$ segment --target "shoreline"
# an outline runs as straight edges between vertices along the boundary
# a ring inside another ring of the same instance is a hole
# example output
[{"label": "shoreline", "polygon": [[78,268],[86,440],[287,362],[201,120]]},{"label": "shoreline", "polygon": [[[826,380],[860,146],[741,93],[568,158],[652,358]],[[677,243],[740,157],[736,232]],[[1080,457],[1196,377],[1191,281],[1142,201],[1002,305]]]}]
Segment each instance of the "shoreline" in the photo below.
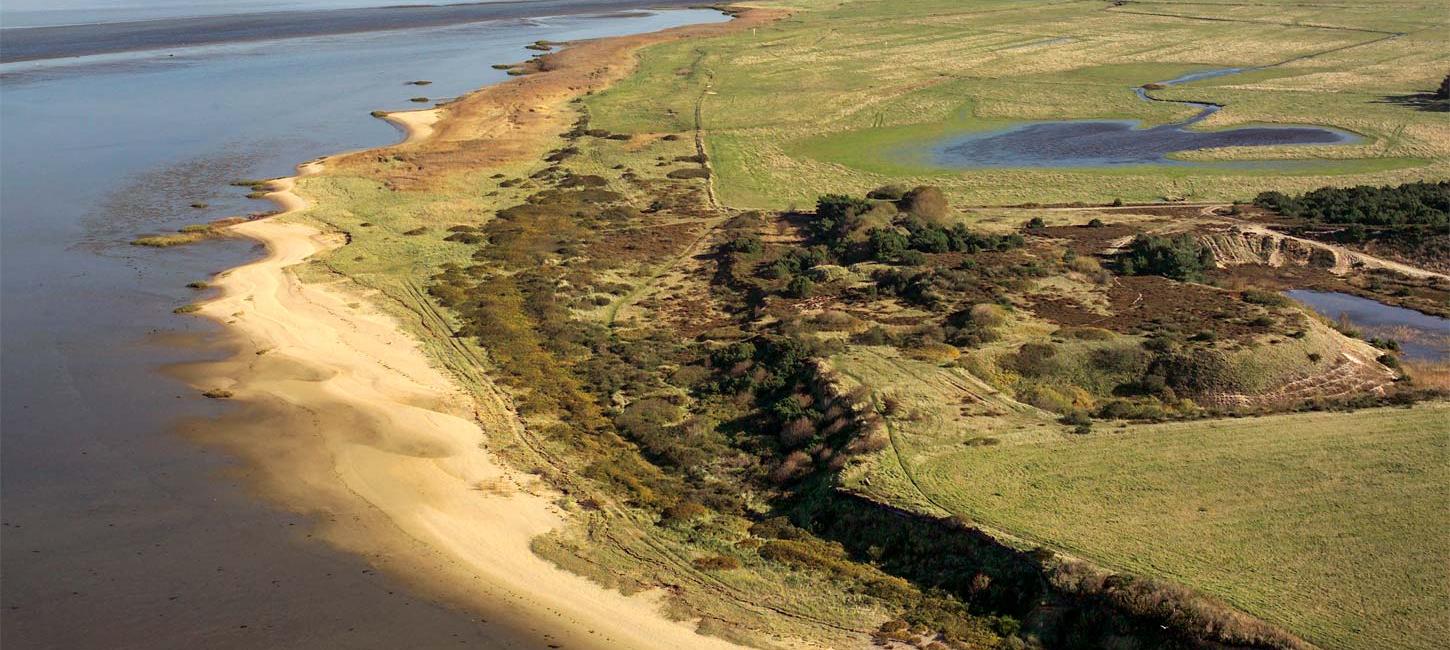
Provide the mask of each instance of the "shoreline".
[{"label": "shoreline", "polygon": [[467,2],[456,4],[402,4],[390,6],[275,11],[130,20],[115,22],[15,27],[2,29],[7,43],[6,53],[0,54],[0,64],[70,60],[92,56],[150,52],[241,43],[261,43],[292,39],[416,29],[443,28],[476,23],[659,8],[687,8],[695,4],[689,0],[631,0],[624,5],[618,0],[507,0],[500,2]]},{"label": "shoreline", "polygon": [[[533,476],[511,468],[486,447],[485,427],[521,427],[506,404],[482,404],[422,350],[421,344],[349,282],[304,283],[289,268],[347,244],[344,236],[283,219],[307,210],[311,203],[296,192],[297,180],[345,163],[349,157],[448,141],[474,123],[512,144],[550,131],[550,118],[519,120],[518,111],[536,115],[534,105],[559,105],[591,86],[612,83],[608,75],[574,70],[566,63],[550,71],[485,87],[439,108],[382,115],[405,132],[404,141],[387,147],[332,155],[300,165],[296,176],[274,180],[266,197],[281,210],[273,216],[232,226],[232,231],[265,245],[267,256],[216,276],[217,296],[200,304],[199,314],[220,323],[238,351],[223,361],[190,364],[174,372],[198,390],[225,390],[244,407],[198,437],[202,443],[220,446],[245,461],[248,482],[268,501],[317,517],[319,537],[448,602],[509,619],[514,628],[534,631],[533,637],[572,648],[737,648],[732,642],[698,634],[693,623],[671,620],[662,612],[659,589],[629,596],[558,567],[531,552],[532,539],[564,525],[566,516],[554,503],[558,495]],[[739,21],[587,41],[560,51],[578,67],[612,55],[611,72],[634,68],[633,52],[646,44],[713,31],[699,27],[743,27]],[[539,78],[562,74],[562,83],[539,83]],[[589,82],[575,84],[571,71]]]}]

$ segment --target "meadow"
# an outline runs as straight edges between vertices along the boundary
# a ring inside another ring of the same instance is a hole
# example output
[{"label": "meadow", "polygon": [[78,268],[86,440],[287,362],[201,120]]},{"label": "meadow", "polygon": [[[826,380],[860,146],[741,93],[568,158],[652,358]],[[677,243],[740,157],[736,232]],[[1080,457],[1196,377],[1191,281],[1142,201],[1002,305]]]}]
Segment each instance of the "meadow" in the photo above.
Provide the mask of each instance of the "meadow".
[{"label": "meadow", "polygon": [[928,514],[960,517],[1022,547],[1043,546],[1112,570],[1171,580],[1222,600],[1328,648],[1437,648],[1450,634],[1441,606],[1450,596],[1444,559],[1450,552],[1450,518],[1442,507],[1450,493],[1450,405],[1442,403],[1414,407],[1119,426],[1077,436],[1044,414],[996,395],[960,369],[939,367],[868,347],[832,359],[841,372],[903,403],[905,415],[891,423],[892,447],[869,464],[850,469],[843,482],[849,490]]},{"label": "meadow", "polygon": [[[1302,190],[1330,184],[1387,183],[1450,175],[1450,127],[1442,117],[1395,100],[1436,87],[1450,60],[1450,48],[1440,36],[1450,19],[1444,2],[1377,2],[1370,6],[1306,6],[1300,3],[1132,3],[1119,8],[1098,2],[804,2],[793,16],[772,26],[706,42],[668,44],[647,50],[639,75],[588,100],[600,126],[617,131],[672,131],[692,126],[696,100],[723,202],[736,207],[783,208],[825,192],[858,193],[890,181],[927,182],[941,186],[960,204],[1181,199],[1244,200],[1263,189]],[[1188,105],[1139,100],[1136,86],[1226,66],[1257,69],[1154,91],[1155,97],[1221,103],[1227,106],[1197,128],[1210,129],[1252,124],[1309,124],[1335,127],[1364,136],[1357,144],[1322,147],[1244,147],[1188,153],[1184,158],[1257,163],[1239,168],[1136,166],[1113,168],[950,170],[936,168],[922,153],[923,146],[949,135],[1034,120],[1133,119],[1150,126],[1183,120],[1197,112]]]},{"label": "meadow", "polygon": [[[559,498],[573,525],[534,542],[537,553],[625,592],[672,584],[665,605],[679,618],[703,618],[706,632],[758,642],[792,636],[840,646],[904,615],[938,624],[913,587],[832,545],[813,567],[754,550],[789,547],[758,528],[778,489],[754,474],[782,474],[769,431],[740,413],[759,408],[749,391],[714,395],[698,376],[730,370],[699,361],[718,346],[780,324],[739,310],[720,251],[728,235],[760,236],[768,248],[800,247],[785,219],[743,219],[742,209],[808,207],[824,192],[862,193],[883,183],[938,184],[956,205],[1179,199],[1249,199],[1258,192],[1450,176],[1450,127],[1442,118],[1385,99],[1435,86],[1450,52],[1435,34],[1448,22],[1442,3],[1406,2],[1312,8],[1298,4],[1034,2],[925,0],[916,2],[798,0],[789,18],[732,34],[657,44],[640,51],[636,72],[573,103],[560,94],[538,102],[577,132],[540,134],[524,148],[502,136],[356,158],[297,184],[315,207],[295,217],[348,236],[348,244],[298,270],[311,282],[351,281],[362,289],[358,310],[388,310],[469,389],[521,413],[489,431],[489,447],[568,493]],[[829,359],[836,371],[905,406],[885,419],[891,442],[880,453],[842,461],[841,485],[879,501],[928,515],[962,517],[1025,549],[1039,545],[1115,570],[1180,582],[1328,647],[1430,647],[1450,634],[1433,606],[1445,600],[1446,450],[1450,411],[1445,405],[1156,424],[1099,424],[1090,436],[1073,435],[1056,414],[1017,401],[965,355],[958,366],[913,360],[887,346],[851,345]],[[1192,156],[1211,160],[1286,159],[1286,168],[1127,167],[1122,169],[950,171],[934,168],[909,151],[942,136],[1029,120],[1110,118],[1169,124],[1195,114],[1189,105],[1139,100],[1134,86],[1225,66],[1266,66],[1258,71],[1156,91],[1158,97],[1227,103],[1204,127],[1273,122],[1333,125],[1366,136],[1362,144],[1334,147],[1208,151]],[[668,435],[735,444],[698,463],[672,466]],[[1105,289],[1064,273],[1021,285],[1102,302]],[[1019,231],[1023,211],[979,209],[965,217],[973,228],[1000,233]],[[1052,336],[1056,327],[1018,312],[999,347]],[[663,403],[660,432],[629,430],[631,405]],[[469,160],[448,147],[470,152],[521,149],[499,161]],[[559,199],[590,192],[611,197],[593,207]],[[745,504],[705,500],[720,483]],[[487,112],[455,118],[463,126],[494,123]],[[1078,214],[1043,212],[1050,224],[1081,222]],[[587,410],[597,426],[575,432]]]}]

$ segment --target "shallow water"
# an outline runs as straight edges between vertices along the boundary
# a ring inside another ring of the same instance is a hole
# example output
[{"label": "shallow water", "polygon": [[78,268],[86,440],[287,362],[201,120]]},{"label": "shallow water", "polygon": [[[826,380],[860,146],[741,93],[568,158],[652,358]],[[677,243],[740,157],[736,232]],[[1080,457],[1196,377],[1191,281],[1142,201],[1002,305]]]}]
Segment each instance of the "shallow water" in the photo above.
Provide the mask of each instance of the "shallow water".
[{"label": "shallow water", "polygon": [[[1234,163],[1185,161],[1171,158],[1169,154],[1217,147],[1344,144],[1356,141],[1359,136],[1335,129],[1309,126],[1258,126],[1209,131],[1193,130],[1189,127],[1207,118],[1222,107],[1206,103],[1153,99],[1147,89],[1139,88],[1135,91],[1144,101],[1169,101],[1199,107],[1199,113],[1184,122],[1143,128],[1140,120],[1072,120],[1023,123],[1003,128],[951,137],[929,146],[931,159],[937,165],[954,168],[1105,167],[1131,165],[1160,165],[1234,167]],[[1245,72],[1241,67],[1191,73],[1158,84],[1168,86]]]},{"label": "shallow water", "polygon": [[1331,319],[1344,319],[1363,331],[1366,337],[1389,337],[1400,343],[1403,356],[1409,360],[1430,361],[1450,361],[1450,320],[1344,293],[1307,290],[1291,290],[1284,292],[1287,296],[1308,306],[1316,312]]},{"label": "shallow water", "polygon": [[144,10],[159,16],[140,20],[100,21],[82,20],[67,24],[0,30],[0,62],[13,62],[226,43],[436,27],[541,16],[619,11],[624,9],[686,5],[689,0],[528,0],[524,2],[494,2],[455,4],[420,4],[334,8],[326,1],[280,3],[287,11],[265,10],[266,5],[242,4],[234,9],[211,6],[185,8],[163,3],[159,8],[150,0]]},{"label": "shallow water", "polygon": [[[238,412],[235,406],[204,399],[159,372],[163,365],[224,356],[213,326],[170,311],[203,295],[183,285],[256,257],[261,252],[239,239],[165,250],[128,246],[133,236],[267,208],[228,181],[289,174],[296,163],[333,152],[392,143],[400,134],[368,111],[419,107],[409,97],[444,98],[507,78],[489,65],[527,58],[526,43],[652,31],[675,25],[725,20],[719,13],[701,10],[651,13],[642,17],[546,17],[417,30],[329,36],[0,66],[0,429],[0,570],[3,574],[0,644],[7,648],[255,648],[540,647],[539,633],[447,607],[371,570],[370,564],[309,539],[314,520],[264,506],[247,493],[238,467],[221,453],[189,443],[176,432],[178,423]],[[435,82],[425,88],[403,84],[418,78]]]}]

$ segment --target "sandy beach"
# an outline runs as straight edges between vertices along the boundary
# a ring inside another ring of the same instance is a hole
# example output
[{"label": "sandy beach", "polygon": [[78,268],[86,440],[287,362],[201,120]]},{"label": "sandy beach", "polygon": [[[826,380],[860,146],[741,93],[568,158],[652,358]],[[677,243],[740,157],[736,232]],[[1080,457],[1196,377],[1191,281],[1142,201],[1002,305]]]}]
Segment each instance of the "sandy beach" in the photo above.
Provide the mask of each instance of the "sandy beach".
[{"label": "sandy beach", "polygon": [[[553,493],[531,475],[511,469],[485,447],[485,427],[520,427],[505,403],[481,404],[432,363],[416,342],[346,279],[325,283],[305,283],[290,269],[314,255],[346,244],[346,235],[319,231],[292,218],[310,207],[291,178],[274,181],[269,196],[281,209],[279,215],[234,226],[237,233],[265,244],[266,258],[220,274],[214,282],[220,296],[204,304],[199,313],[224,325],[236,341],[237,353],[225,361],[189,366],[179,372],[196,389],[225,391],[244,408],[201,437],[244,458],[250,484],[266,498],[319,519],[320,537],[447,600],[537,630],[543,640],[568,648],[722,648],[739,646],[696,634],[693,622],[670,620],[661,613],[656,592],[627,596],[565,571],[531,553],[530,540],[564,524]],[[494,161],[531,152],[563,121],[567,99],[620,78],[632,67],[634,50],[647,43],[751,24],[745,18],[734,23],[589,42],[556,55],[563,65],[548,73],[528,76],[477,92],[444,108],[387,115],[408,134],[396,147],[417,155],[457,155],[459,140],[496,139],[491,147],[478,147]],[[299,177],[319,174],[357,154],[344,154],[299,166]]]}]

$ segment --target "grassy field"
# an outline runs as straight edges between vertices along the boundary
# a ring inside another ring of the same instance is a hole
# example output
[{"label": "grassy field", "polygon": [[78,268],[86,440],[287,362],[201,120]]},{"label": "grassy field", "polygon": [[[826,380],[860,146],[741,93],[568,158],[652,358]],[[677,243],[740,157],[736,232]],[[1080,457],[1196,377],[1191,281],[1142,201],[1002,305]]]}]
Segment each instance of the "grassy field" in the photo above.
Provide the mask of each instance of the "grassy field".
[{"label": "grassy field", "polygon": [[[666,45],[647,51],[641,75],[589,100],[599,126],[617,131],[658,132],[690,128],[698,98],[722,197],[730,206],[775,208],[807,203],[824,191],[859,193],[886,182],[906,179],[943,185],[959,202],[976,203],[1243,198],[1266,189],[1304,189],[1330,184],[1379,183],[1450,176],[1450,125],[1439,115],[1397,103],[1394,99],[1435,88],[1450,62],[1450,47],[1440,35],[1450,23],[1450,5],[1432,0],[1315,7],[1292,2],[1224,3],[1137,2],[1118,8],[1100,2],[944,1],[892,2],[799,0],[796,15],[771,27],[722,39]],[[1118,118],[1159,125],[1193,115],[1191,106],[1140,101],[1132,88],[1197,70],[1256,66],[1259,70],[1159,90],[1160,98],[1211,101],[1228,105],[1200,128],[1263,123],[1304,123],[1337,127],[1366,136],[1360,144],[1326,147],[1257,147],[1198,152],[1184,157],[1208,160],[1288,160],[1292,163],[1229,169],[1177,166],[1139,166],[1115,169],[980,170],[963,172],[933,168],[922,146],[948,135],[1029,120]]]},{"label": "grassy field", "polygon": [[[557,284],[578,322],[607,322],[617,333],[666,324],[668,307],[696,308],[684,298],[708,295],[708,266],[683,236],[651,243],[647,233],[689,223],[704,241],[730,214],[709,209],[654,210],[670,171],[695,166],[693,129],[702,126],[720,201],[729,208],[808,206],[824,191],[859,193],[887,182],[931,182],[946,189],[955,204],[1249,197],[1258,191],[1450,176],[1450,122],[1385,99],[1434,87],[1450,59],[1450,47],[1436,37],[1449,21],[1444,2],[1375,3],[1372,7],[1142,2],[1111,10],[1102,2],[915,1],[911,2],[798,0],[793,18],[738,35],[653,46],[643,53],[637,74],[566,109],[627,140],[585,137],[565,166],[570,173],[599,175],[635,212],[616,228],[591,230],[546,253],[580,272]],[[1072,436],[1053,414],[1019,403],[965,370],[905,359],[889,348],[856,346],[833,361],[844,374],[903,401],[906,411],[889,419],[891,446],[845,474],[845,484],[882,500],[927,513],[961,515],[1030,545],[1043,544],[1115,569],[1178,580],[1331,647],[1432,647],[1450,634],[1434,605],[1446,601],[1448,406],[1097,429],[1092,436]],[[474,340],[450,336],[462,321],[424,294],[431,278],[448,263],[470,268],[490,246],[444,241],[454,226],[482,227],[551,184],[526,179],[554,165],[532,158],[497,167],[431,170],[426,184],[414,184],[405,159],[379,159],[300,180],[299,189],[318,205],[298,217],[349,236],[349,243],[300,271],[311,281],[354,280],[418,336],[431,356],[480,391],[499,370]],[[682,616],[704,616],[712,633],[762,642],[780,632],[842,646],[898,612],[826,578],[758,557],[747,518],[722,514],[687,525],[656,525],[651,511],[594,510],[581,498],[563,500],[579,524],[537,541],[537,551],[561,564],[627,591],[665,583],[682,586],[668,604]],[[1206,127],[1265,122],[1322,123],[1364,134],[1364,144],[1334,148],[1201,152],[1201,159],[1294,159],[1292,171],[1228,171],[1186,167],[958,172],[930,168],[910,148],[944,135],[1034,119],[1119,118],[1164,124],[1193,114],[1191,107],[1138,100],[1131,88],[1203,68],[1268,65],[1261,71],[1160,91],[1161,96],[1228,103]],[[519,466],[548,474],[551,467],[507,434],[492,442]],[[974,228],[1014,232],[1024,215],[1007,209],[974,212]],[[1014,320],[1012,342],[1050,335],[1051,325]],[[715,556],[738,558],[745,571],[701,570],[693,560]],[[563,249],[593,245],[597,260],[568,260]],[[1080,282],[1047,288],[1092,297],[1100,290]],[[568,462],[552,469],[584,486]],[[566,462],[577,449],[554,449]]]},{"label": "grassy field", "polygon": [[882,349],[862,348],[833,360],[846,375],[884,390],[907,406],[905,414],[892,422],[892,448],[845,477],[848,488],[927,513],[959,515],[1027,545],[1043,545],[1116,570],[1169,579],[1220,598],[1328,648],[1437,648],[1450,636],[1442,605],[1450,595],[1450,580],[1443,559],[1450,555],[1450,519],[1444,508],[1450,490],[1450,405],[1127,426],[1075,436],[1051,419],[990,392],[962,371],[904,359]]}]

